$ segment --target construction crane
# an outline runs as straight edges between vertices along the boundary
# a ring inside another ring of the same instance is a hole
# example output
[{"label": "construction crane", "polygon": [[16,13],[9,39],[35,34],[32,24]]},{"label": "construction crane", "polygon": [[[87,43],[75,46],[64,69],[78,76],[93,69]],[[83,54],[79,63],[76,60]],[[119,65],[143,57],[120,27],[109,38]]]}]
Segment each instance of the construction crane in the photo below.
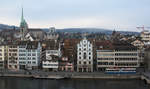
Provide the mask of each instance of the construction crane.
[{"label": "construction crane", "polygon": [[143,30],[144,32],[145,28],[150,29],[150,27],[145,27],[143,24],[143,27],[136,27],[137,29],[142,30]]}]

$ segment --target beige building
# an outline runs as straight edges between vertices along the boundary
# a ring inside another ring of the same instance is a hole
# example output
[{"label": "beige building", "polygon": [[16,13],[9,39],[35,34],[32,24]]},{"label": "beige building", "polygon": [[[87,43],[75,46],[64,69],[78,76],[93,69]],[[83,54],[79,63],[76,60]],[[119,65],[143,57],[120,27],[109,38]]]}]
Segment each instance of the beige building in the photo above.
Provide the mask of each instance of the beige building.
[{"label": "beige building", "polygon": [[111,68],[115,66],[114,64],[115,64],[114,52],[111,50],[99,50],[95,51],[97,52],[97,70],[100,71],[105,71],[106,68]]},{"label": "beige building", "polygon": [[146,68],[149,72],[150,70],[150,48],[148,48],[145,50],[145,55],[144,57],[145,61],[144,59],[145,66],[145,70]]},{"label": "beige building", "polygon": [[147,30],[145,30],[141,32],[141,35],[140,35],[143,41],[150,41],[150,32]]},{"label": "beige building", "polygon": [[2,45],[0,45],[0,69],[3,69],[4,67],[4,56],[5,58],[4,53],[4,46]]},{"label": "beige building", "polygon": [[17,44],[14,44],[13,43],[5,45],[5,57],[6,59],[4,60],[7,60],[7,67],[8,69],[17,70],[19,69],[18,56],[18,48]]},{"label": "beige building", "polygon": [[139,57],[137,48],[129,44],[119,42],[116,44],[117,43],[112,43],[109,41],[103,41],[105,42],[100,42],[96,43],[97,49],[97,70],[100,71],[104,71],[108,68],[135,68],[139,67]]}]

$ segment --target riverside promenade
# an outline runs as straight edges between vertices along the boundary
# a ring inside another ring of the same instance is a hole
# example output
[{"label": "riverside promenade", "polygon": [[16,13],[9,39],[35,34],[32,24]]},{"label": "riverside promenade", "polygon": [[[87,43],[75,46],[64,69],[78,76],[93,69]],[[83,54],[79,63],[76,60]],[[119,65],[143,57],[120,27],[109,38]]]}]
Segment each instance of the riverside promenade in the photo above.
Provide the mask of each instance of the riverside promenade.
[{"label": "riverside promenade", "polygon": [[25,77],[29,78],[44,79],[64,79],[68,78],[75,79],[92,78],[101,79],[140,79],[141,77],[141,75],[137,73],[138,74],[107,74],[100,72],[85,73],[73,72],[48,72],[36,70],[27,71],[23,70],[16,71],[8,70],[0,70],[0,77]]}]

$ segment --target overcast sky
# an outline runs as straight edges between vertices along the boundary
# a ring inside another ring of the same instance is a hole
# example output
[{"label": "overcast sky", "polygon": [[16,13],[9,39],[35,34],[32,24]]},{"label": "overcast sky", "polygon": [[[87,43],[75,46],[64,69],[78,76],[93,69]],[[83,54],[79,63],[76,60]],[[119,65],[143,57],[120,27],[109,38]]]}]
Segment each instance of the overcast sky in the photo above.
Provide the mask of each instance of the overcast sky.
[{"label": "overcast sky", "polygon": [[21,9],[23,5],[24,11],[24,16],[30,28],[46,28],[53,27],[53,26],[57,28],[77,28],[81,27],[100,28],[105,28],[123,30],[129,30],[136,31],[136,27],[145,25],[146,26],[150,26],[150,0],[0,0],[0,23],[3,24],[15,25],[19,26],[21,17]]}]

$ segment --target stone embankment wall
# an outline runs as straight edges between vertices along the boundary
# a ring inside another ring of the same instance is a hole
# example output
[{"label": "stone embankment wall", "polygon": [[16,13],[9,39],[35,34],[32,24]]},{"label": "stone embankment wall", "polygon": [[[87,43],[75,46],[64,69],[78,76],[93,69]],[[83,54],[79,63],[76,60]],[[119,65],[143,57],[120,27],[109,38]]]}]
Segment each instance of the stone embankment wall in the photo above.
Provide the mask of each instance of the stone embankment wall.
[{"label": "stone embankment wall", "polygon": [[26,72],[27,71],[18,71],[20,72],[16,71],[10,71],[12,72],[8,71],[10,72],[0,72],[0,76],[3,77],[27,77],[36,78],[40,78],[55,79],[70,78],[79,78],[81,79],[86,78],[90,78],[105,79],[140,79],[141,77],[141,75],[139,74],[108,74],[95,72],[93,73],[86,73],[70,72],[49,72],[33,71],[28,72],[30,71]]}]

